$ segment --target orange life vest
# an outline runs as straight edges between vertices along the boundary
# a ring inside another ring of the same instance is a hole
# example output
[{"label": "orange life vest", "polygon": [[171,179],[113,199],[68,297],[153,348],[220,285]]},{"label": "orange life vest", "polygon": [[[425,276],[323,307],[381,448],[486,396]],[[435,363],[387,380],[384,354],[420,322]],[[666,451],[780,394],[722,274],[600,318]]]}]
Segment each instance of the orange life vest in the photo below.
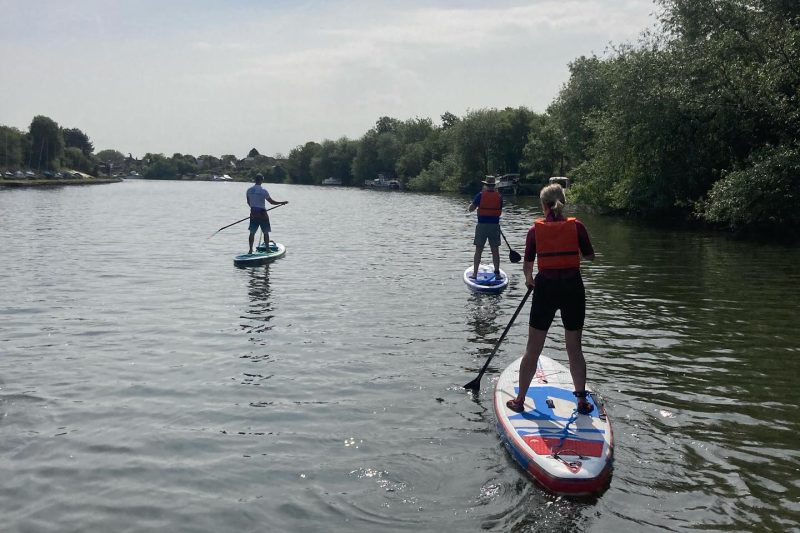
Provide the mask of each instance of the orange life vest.
[{"label": "orange life vest", "polygon": [[501,195],[496,191],[482,191],[481,196],[480,203],[478,207],[478,216],[493,216],[500,217],[502,212],[501,205]]},{"label": "orange life vest", "polygon": [[572,217],[559,221],[547,221],[540,219],[535,221],[535,232],[537,263],[539,269],[549,269],[580,268],[580,258],[576,218]]}]

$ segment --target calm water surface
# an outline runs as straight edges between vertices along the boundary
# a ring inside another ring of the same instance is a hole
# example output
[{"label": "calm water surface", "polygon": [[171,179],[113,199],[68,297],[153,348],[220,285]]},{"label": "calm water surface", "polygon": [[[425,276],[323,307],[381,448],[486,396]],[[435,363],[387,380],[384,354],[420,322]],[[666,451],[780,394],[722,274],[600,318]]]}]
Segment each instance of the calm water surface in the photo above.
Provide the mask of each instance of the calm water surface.
[{"label": "calm water surface", "polygon": [[[525,292],[520,266],[503,263],[513,280],[503,296],[470,294],[460,277],[472,258],[473,219],[464,215],[467,198],[279,185],[267,186],[275,198],[291,202],[272,213],[273,237],[289,248],[286,257],[264,268],[236,269],[231,257],[246,250],[245,222],[207,239],[218,228],[245,216],[244,184],[127,181],[116,185],[0,191],[0,530],[5,532],[166,531],[708,531],[783,531],[800,529],[799,360],[800,252],[795,248],[730,241],[722,236],[647,228],[630,222],[576,213],[586,222],[599,257],[583,269],[589,298],[584,339],[591,383],[605,398],[615,429],[616,465],[609,489],[597,498],[575,500],[548,495],[515,466],[495,433],[490,391],[500,370],[523,351],[526,338],[525,312],[510,331],[475,398],[460,387],[476,375]],[[509,200],[503,230],[521,254],[526,230],[538,210],[531,200]],[[557,319],[544,353],[564,363],[563,332]]]}]

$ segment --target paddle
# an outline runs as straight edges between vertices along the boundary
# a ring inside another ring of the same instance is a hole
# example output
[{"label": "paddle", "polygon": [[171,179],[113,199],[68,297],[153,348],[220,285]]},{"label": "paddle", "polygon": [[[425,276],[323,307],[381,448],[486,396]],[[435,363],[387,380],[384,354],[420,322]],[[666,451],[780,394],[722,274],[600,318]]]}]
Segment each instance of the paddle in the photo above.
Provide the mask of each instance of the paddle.
[{"label": "paddle", "polygon": [[[221,231],[227,228],[232,226],[249,219],[251,217],[249,216],[230,224],[219,229],[211,235],[208,239],[209,239]],[[286,204],[281,204],[266,210],[265,212],[267,212],[277,208],[280,207]]]},{"label": "paddle", "polygon": [[506,244],[509,249],[509,261],[512,263],[516,263],[520,262],[521,258],[520,254],[511,248],[504,234],[501,229],[501,235]]},{"label": "paddle", "polygon": [[534,288],[528,288],[527,292],[519,305],[495,346],[493,350],[480,371],[477,377],[465,385],[464,388],[470,390],[479,391],[480,387],[480,381],[488,366],[491,360],[496,353],[499,347],[521,310],[532,291]]}]

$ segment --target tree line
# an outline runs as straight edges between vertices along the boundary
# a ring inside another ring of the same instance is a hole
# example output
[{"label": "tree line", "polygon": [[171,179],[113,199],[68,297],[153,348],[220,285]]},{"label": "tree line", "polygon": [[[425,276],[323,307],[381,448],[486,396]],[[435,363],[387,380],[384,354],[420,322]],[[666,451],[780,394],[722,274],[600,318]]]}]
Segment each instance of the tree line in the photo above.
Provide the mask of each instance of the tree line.
[{"label": "tree line", "polygon": [[301,183],[318,183],[329,175],[356,184],[381,172],[401,180],[409,189],[423,191],[467,191],[476,188],[484,174],[520,173],[523,184],[540,185],[547,176],[568,174],[574,184],[571,200],[597,209],[650,218],[693,220],[737,230],[800,236],[800,2],[795,0],[658,0],[660,26],[643,34],[637,43],[618,46],[601,56],[580,57],[569,65],[570,78],[544,114],[522,108],[473,110],[461,118],[445,112],[439,127],[427,119],[396,120],[385,116],[357,141],[342,139],[298,146],[288,156],[290,178]]},{"label": "tree line", "polygon": [[78,129],[62,129],[46,117],[35,117],[27,134],[11,128],[0,128],[0,164],[17,161],[53,166],[59,161],[78,169],[110,161],[125,168],[139,168],[144,177],[166,179],[217,169],[245,180],[260,172],[269,181],[318,185],[331,176],[346,185],[359,185],[382,174],[415,191],[473,192],[487,174],[520,174],[522,191],[536,192],[549,176],[568,175],[573,183],[569,199],[597,209],[648,218],[693,220],[737,230],[749,230],[800,235],[800,145],[800,3],[795,0],[658,0],[660,25],[642,35],[638,42],[615,47],[603,54],[577,58],[569,65],[570,77],[548,108],[540,114],[524,107],[470,110],[462,118],[446,111],[436,124],[429,118],[400,119],[384,116],[359,138],[308,142],[291,150],[287,157],[268,158],[251,149],[247,158],[150,154],[138,161],[112,150],[92,155],[91,141]]}]

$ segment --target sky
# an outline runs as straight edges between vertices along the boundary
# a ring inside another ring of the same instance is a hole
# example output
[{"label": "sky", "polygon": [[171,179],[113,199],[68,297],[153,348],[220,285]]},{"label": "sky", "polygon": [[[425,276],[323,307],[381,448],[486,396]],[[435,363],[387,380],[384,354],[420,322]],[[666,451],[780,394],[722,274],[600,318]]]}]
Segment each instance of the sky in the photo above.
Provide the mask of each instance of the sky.
[{"label": "sky", "polygon": [[635,42],[642,32],[656,25],[658,8],[651,0],[409,0],[405,1],[269,0],[0,0],[0,124],[26,131],[35,115],[46,115],[65,128],[78,128],[88,135],[96,150],[113,149],[139,157],[147,153],[244,156],[254,147],[264,155],[287,155],[292,148],[310,141],[361,137],[382,115],[399,119],[430,118],[437,124],[445,111],[461,117],[471,110],[522,106],[543,113],[569,78],[569,63],[580,56],[605,55],[610,46]]}]

